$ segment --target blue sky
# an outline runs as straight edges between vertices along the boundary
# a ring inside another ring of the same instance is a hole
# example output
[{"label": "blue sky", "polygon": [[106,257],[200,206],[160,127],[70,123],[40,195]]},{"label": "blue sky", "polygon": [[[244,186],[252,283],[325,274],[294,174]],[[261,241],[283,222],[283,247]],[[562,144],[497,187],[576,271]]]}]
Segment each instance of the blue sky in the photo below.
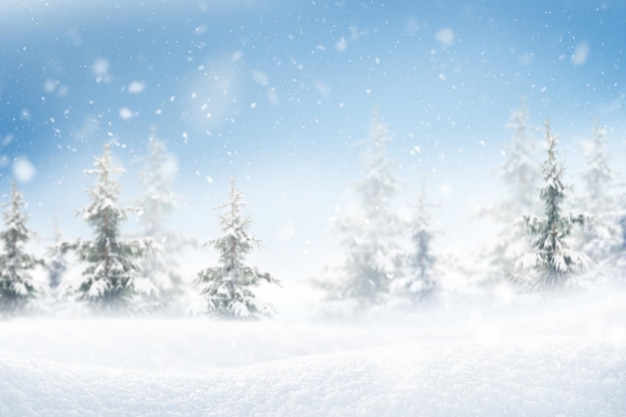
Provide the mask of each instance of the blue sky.
[{"label": "blue sky", "polygon": [[505,128],[510,114],[525,96],[533,123],[539,125],[548,117],[561,140],[563,155],[573,182],[582,158],[580,141],[591,135],[595,119],[607,126],[616,168],[624,160],[624,40],[626,36],[626,5],[616,1],[440,1],[424,2],[243,0],[126,2],[57,0],[47,2],[31,1],[0,3],[0,155],[2,159],[0,185],[6,194],[16,173],[30,205],[33,226],[48,235],[54,209],[59,212],[64,230],[78,233],[81,226],[72,211],[86,204],[85,190],[91,180],[82,176],[106,141],[115,141],[114,156],[129,170],[122,179],[125,199],[130,200],[137,189],[137,165],[131,162],[144,154],[152,125],[178,160],[179,168],[175,189],[188,202],[174,222],[180,229],[205,230],[208,239],[218,225],[211,208],[224,200],[229,176],[235,175],[249,200],[257,235],[266,242],[265,260],[276,265],[317,245],[319,256],[304,263],[315,274],[329,249],[328,219],[348,203],[347,187],[359,177],[358,149],[352,143],[367,136],[371,113],[377,108],[395,138],[390,148],[396,175],[406,183],[405,200],[413,199],[426,172],[433,199],[443,202],[439,219],[450,236],[464,234],[453,229],[465,224],[472,202],[494,199],[501,190],[491,171],[503,159],[500,152],[511,135]]}]

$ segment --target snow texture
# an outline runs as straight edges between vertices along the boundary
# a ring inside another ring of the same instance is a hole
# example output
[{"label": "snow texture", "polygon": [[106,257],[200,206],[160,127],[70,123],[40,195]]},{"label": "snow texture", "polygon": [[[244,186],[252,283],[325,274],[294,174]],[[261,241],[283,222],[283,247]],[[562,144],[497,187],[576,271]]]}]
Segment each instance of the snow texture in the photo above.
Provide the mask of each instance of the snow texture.
[{"label": "snow texture", "polygon": [[626,351],[624,327],[624,296],[611,292],[591,297],[552,301],[550,307],[536,302],[524,311],[511,307],[494,309],[476,308],[430,311],[405,323],[333,324],[270,322],[220,322],[200,320],[16,320],[0,322],[0,416],[146,416],[478,416],[622,416],[626,414]]}]

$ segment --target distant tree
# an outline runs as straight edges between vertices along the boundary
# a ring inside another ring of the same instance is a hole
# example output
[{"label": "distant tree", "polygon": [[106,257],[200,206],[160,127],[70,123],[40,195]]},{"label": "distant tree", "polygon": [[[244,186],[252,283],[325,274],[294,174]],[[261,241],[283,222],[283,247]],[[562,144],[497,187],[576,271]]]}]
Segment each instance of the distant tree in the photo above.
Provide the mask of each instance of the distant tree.
[{"label": "distant tree", "polygon": [[545,125],[547,152],[547,158],[542,165],[543,180],[544,184],[540,191],[540,197],[544,204],[544,218],[542,219],[525,215],[524,222],[531,237],[534,253],[528,255],[521,259],[520,264],[523,268],[532,268],[531,280],[530,284],[539,288],[550,288],[561,287],[567,284],[573,273],[586,268],[589,258],[583,253],[570,249],[568,241],[575,225],[584,223],[584,216],[564,215],[562,207],[572,187],[564,185],[562,178],[564,169],[557,159],[557,138],[551,133],[549,121]]},{"label": "distant tree", "polygon": [[53,236],[53,247],[49,254],[49,259],[46,264],[46,268],[48,272],[49,284],[50,289],[54,292],[58,289],[63,279],[63,276],[67,270],[67,261],[64,254],[59,250],[55,250],[62,241],[58,223],[58,215],[55,214]]},{"label": "distant tree", "polygon": [[97,179],[96,183],[89,193],[91,200],[89,206],[77,212],[92,227],[94,234],[93,240],[87,241],[78,239],[74,242],[65,242],[60,245],[63,252],[74,249],[79,260],[88,264],[77,282],[69,283],[70,290],[76,294],[79,301],[85,302],[94,310],[100,312],[129,312],[142,308],[137,297],[141,294],[149,293],[154,290],[150,283],[141,279],[141,270],[139,262],[151,246],[151,241],[144,239],[123,239],[120,235],[120,226],[127,218],[128,213],[131,209],[118,207],[120,187],[112,178],[113,174],[123,172],[123,168],[111,168],[110,146],[106,143],[102,157],[96,158],[94,165],[95,169],[83,171],[88,175],[95,175]]},{"label": "distant tree", "polygon": [[487,283],[512,282],[517,282],[519,278],[515,266],[520,257],[528,253],[532,250],[530,241],[525,230],[517,225],[524,214],[538,215],[541,211],[541,205],[537,191],[541,177],[540,165],[536,158],[536,151],[539,144],[533,133],[535,129],[529,124],[528,110],[523,100],[521,107],[511,115],[510,121],[507,127],[514,132],[506,147],[502,152],[505,157],[504,163],[498,167],[498,174],[507,188],[506,198],[481,213],[494,219],[500,226],[496,241],[486,248],[484,258],[488,261],[485,270]]},{"label": "distant tree", "polygon": [[38,266],[43,266],[43,260],[27,252],[25,246],[29,240],[33,239],[34,234],[26,225],[27,217],[24,212],[26,205],[21,194],[17,189],[15,181],[12,186],[11,201],[3,204],[9,208],[4,212],[5,229],[0,232],[0,238],[3,243],[4,249],[0,256],[0,314],[5,315],[17,314],[24,311],[30,302],[43,292],[36,283],[31,272]]},{"label": "distant tree", "polygon": [[585,185],[585,192],[583,198],[579,199],[579,208],[586,213],[587,220],[577,236],[579,244],[578,248],[590,257],[596,266],[595,271],[600,274],[610,273],[615,259],[621,256],[621,248],[623,241],[623,231],[619,221],[623,214],[615,188],[617,180],[617,172],[609,166],[609,158],[606,147],[605,129],[600,128],[596,123],[593,140],[586,149],[587,167],[582,177]]},{"label": "distant tree", "polygon": [[500,177],[503,179],[509,190],[509,200],[503,203],[502,210],[499,212],[506,222],[517,219],[520,215],[537,210],[539,205],[536,190],[541,177],[541,170],[536,158],[536,152],[539,144],[534,134],[535,128],[530,125],[528,109],[523,99],[519,110],[512,113],[508,127],[515,133],[504,150],[505,161],[499,168]]},{"label": "distant tree", "polygon": [[411,305],[415,306],[432,298],[438,289],[441,272],[437,267],[437,258],[433,251],[432,245],[437,233],[433,228],[429,208],[433,206],[426,201],[426,188],[424,185],[408,226],[411,235],[412,251],[403,256],[403,273],[393,280],[392,284],[396,293],[401,297],[409,300]]},{"label": "distant tree", "polygon": [[153,284],[157,292],[148,298],[146,302],[156,308],[164,308],[172,303],[182,292],[183,281],[179,271],[177,256],[185,245],[191,244],[191,240],[184,237],[167,227],[168,218],[173,214],[178,204],[178,198],[170,189],[177,168],[174,159],[167,152],[165,143],[157,139],[155,130],[153,131],[148,142],[149,150],[149,155],[145,158],[146,164],[141,173],[141,177],[143,188],[143,195],[139,203],[140,209],[139,221],[142,227],[140,236],[154,241],[158,249],[148,253],[141,259],[142,276]]},{"label": "distant tree", "polygon": [[251,222],[250,217],[243,214],[242,208],[245,204],[243,200],[243,194],[237,189],[233,178],[230,185],[230,201],[218,207],[226,210],[220,217],[222,235],[218,238],[207,243],[215,248],[219,253],[219,266],[208,268],[200,272],[197,279],[201,294],[206,300],[207,313],[213,316],[230,319],[252,319],[271,315],[271,308],[267,305],[261,304],[256,298],[253,288],[257,286],[263,281],[272,284],[279,284],[278,280],[274,278],[268,273],[262,273],[255,267],[245,265],[245,257],[254,249],[260,247],[261,242],[248,232]]},{"label": "distant tree", "polygon": [[338,282],[325,282],[320,284],[331,294],[331,298],[356,302],[357,308],[363,310],[383,303],[388,299],[390,288],[390,281],[397,271],[397,240],[399,224],[396,215],[391,212],[390,206],[399,188],[399,182],[391,172],[391,162],[387,154],[387,145],[392,139],[386,126],[375,115],[371,123],[369,139],[358,144],[364,147],[361,156],[362,165],[366,175],[354,185],[354,192],[360,201],[360,209],[358,213],[341,219],[337,224],[339,233],[345,236],[342,243],[346,250],[346,260],[341,270],[342,276]]}]

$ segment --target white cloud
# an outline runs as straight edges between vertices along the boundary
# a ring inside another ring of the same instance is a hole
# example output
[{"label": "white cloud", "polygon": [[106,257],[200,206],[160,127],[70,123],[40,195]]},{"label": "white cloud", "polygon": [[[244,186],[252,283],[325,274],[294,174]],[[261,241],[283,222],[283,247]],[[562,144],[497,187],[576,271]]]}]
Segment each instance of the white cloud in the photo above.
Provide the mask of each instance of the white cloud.
[{"label": "white cloud", "polygon": [[123,107],[119,109],[119,117],[123,120],[128,120],[132,119],[135,115],[132,110],[126,107]]},{"label": "white cloud", "polygon": [[98,58],[92,65],[91,69],[97,83],[111,83],[111,78],[109,73],[110,67],[110,62],[105,58]]},{"label": "white cloud", "polygon": [[453,45],[455,41],[455,35],[452,29],[448,28],[443,28],[436,32],[435,36],[435,40],[439,43],[441,47],[445,48]]},{"label": "white cloud", "polygon": [[145,88],[145,82],[141,81],[134,81],[129,84],[129,85],[127,89],[128,93],[131,94],[137,94],[143,92]]},{"label": "white cloud", "polygon": [[582,42],[576,46],[575,51],[571,58],[571,63],[575,66],[579,66],[584,64],[587,62],[590,52],[590,45],[586,42]]},{"label": "white cloud", "polygon": [[17,182],[23,183],[28,182],[32,180],[36,174],[36,170],[33,164],[25,157],[19,157],[14,160],[13,167],[13,174]]},{"label": "white cloud", "polygon": [[331,93],[331,89],[326,82],[320,80],[316,80],[315,82],[314,80],[314,86],[315,90],[321,97],[325,98],[329,98]]},{"label": "white cloud", "polygon": [[265,73],[261,71],[255,70],[250,73],[252,77],[255,82],[262,86],[267,86],[269,82],[269,79],[266,73]]},{"label": "white cloud", "polygon": [[336,42],[335,47],[337,51],[341,52],[345,52],[347,49],[348,44],[346,39],[343,37]]}]

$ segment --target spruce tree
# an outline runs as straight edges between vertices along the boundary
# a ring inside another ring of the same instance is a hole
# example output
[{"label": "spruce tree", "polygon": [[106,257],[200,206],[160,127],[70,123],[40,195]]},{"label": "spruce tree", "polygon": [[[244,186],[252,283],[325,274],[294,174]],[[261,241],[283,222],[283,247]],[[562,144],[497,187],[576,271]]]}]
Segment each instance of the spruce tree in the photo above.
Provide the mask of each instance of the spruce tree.
[{"label": "spruce tree", "polygon": [[257,286],[263,281],[273,284],[280,283],[268,273],[260,272],[256,267],[252,267],[245,264],[245,257],[253,250],[261,246],[261,241],[252,236],[248,231],[251,224],[251,218],[243,213],[242,207],[245,205],[242,192],[237,189],[234,178],[230,182],[230,201],[217,208],[226,210],[220,216],[221,231],[222,235],[218,238],[208,242],[219,254],[219,262],[218,266],[205,269],[198,274],[197,282],[200,288],[200,293],[206,299],[207,314],[221,318],[232,319],[254,319],[271,314],[271,308],[267,305],[261,304],[256,298],[253,288]]},{"label": "spruce tree", "polygon": [[505,157],[504,162],[498,168],[497,173],[506,187],[506,197],[491,208],[483,210],[481,215],[487,215],[494,219],[500,226],[497,235],[497,240],[485,248],[484,257],[487,261],[484,278],[488,284],[519,281],[515,265],[519,258],[532,251],[531,244],[526,232],[518,224],[523,215],[527,214],[535,216],[541,212],[541,206],[537,191],[541,177],[540,165],[535,156],[538,143],[534,136],[534,129],[529,122],[528,108],[523,100],[520,108],[512,113],[507,127],[514,132],[506,147],[502,152]]},{"label": "spruce tree", "polygon": [[578,207],[586,213],[587,220],[578,235],[579,248],[593,260],[596,272],[600,274],[609,273],[614,260],[620,255],[622,242],[622,228],[619,222],[622,213],[615,190],[617,174],[609,165],[609,158],[606,147],[605,131],[596,124],[594,131],[594,138],[586,152],[587,162],[587,168],[583,174],[585,194],[579,201]]},{"label": "spruce tree", "polygon": [[525,268],[532,267],[530,285],[541,288],[550,288],[561,287],[567,284],[573,273],[585,268],[588,260],[587,256],[583,253],[570,249],[568,241],[575,225],[584,223],[584,216],[563,215],[563,205],[571,188],[565,185],[562,178],[564,169],[557,159],[557,137],[551,133],[549,122],[545,122],[545,127],[547,158],[542,165],[543,180],[544,184],[540,191],[540,196],[544,206],[544,218],[540,219],[532,216],[524,216],[524,222],[531,237],[534,253],[527,255],[520,261],[520,265]]},{"label": "spruce tree", "polygon": [[30,302],[36,298],[43,290],[36,283],[31,272],[39,265],[43,265],[43,260],[27,252],[25,246],[33,238],[34,234],[26,225],[27,217],[24,211],[26,205],[21,194],[17,189],[15,181],[12,186],[11,201],[3,204],[9,208],[4,212],[5,229],[0,232],[0,238],[3,243],[4,249],[0,256],[0,314],[7,315],[17,314],[24,311]]},{"label": "spruce tree", "polygon": [[91,201],[89,206],[77,212],[91,227],[94,233],[94,240],[79,240],[61,245],[63,251],[74,250],[79,260],[87,264],[77,282],[70,284],[71,289],[76,295],[78,300],[86,303],[93,310],[99,312],[127,312],[140,309],[138,295],[148,293],[154,289],[151,285],[140,278],[141,271],[139,260],[151,247],[151,241],[143,239],[122,239],[119,226],[126,220],[131,208],[122,208],[118,205],[120,186],[111,178],[114,174],[124,172],[122,167],[111,167],[111,156],[109,145],[105,144],[103,156],[95,159],[94,169],[83,171],[87,175],[93,175],[97,177],[94,187],[88,191]]},{"label": "spruce tree", "polygon": [[411,305],[415,306],[432,298],[437,290],[440,272],[437,267],[437,260],[432,247],[437,232],[433,228],[429,208],[433,206],[428,203],[426,197],[426,189],[424,185],[414,211],[413,217],[408,225],[411,235],[412,251],[403,257],[404,271],[399,277],[393,280],[393,286],[397,294],[402,298],[408,299]]},{"label": "spruce tree", "polygon": [[168,155],[165,143],[157,139],[155,130],[153,131],[148,142],[149,154],[145,159],[146,165],[141,174],[143,189],[143,195],[139,203],[140,211],[139,221],[142,228],[140,233],[141,237],[154,240],[157,250],[146,254],[141,260],[142,276],[153,284],[157,292],[145,301],[156,308],[164,308],[171,304],[182,292],[182,279],[176,257],[184,245],[191,244],[190,240],[186,239],[167,227],[168,218],[173,214],[178,204],[178,198],[170,189],[176,167],[172,157]]},{"label": "spruce tree", "polygon": [[343,218],[338,224],[338,231],[345,236],[342,243],[346,250],[346,259],[341,272],[343,276],[336,282],[321,284],[331,292],[331,298],[355,301],[357,309],[364,310],[383,303],[387,300],[390,290],[390,281],[397,272],[397,254],[398,248],[397,239],[399,223],[395,214],[391,212],[391,204],[399,188],[399,182],[391,171],[391,162],[387,154],[387,145],[392,139],[386,127],[375,114],[370,126],[370,135],[368,139],[360,143],[363,147],[361,159],[365,175],[353,188],[360,204],[359,213]]},{"label": "spruce tree", "polygon": [[49,282],[48,283],[51,290],[55,293],[62,283],[63,277],[68,268],[65,254],[61,251],[56,249],[62,243],[61,235],[58,224],[58,215],[55,213],[53,236],[53,244],[52,248],[49,252],[49,258],[46,265],[48,273]]}]

